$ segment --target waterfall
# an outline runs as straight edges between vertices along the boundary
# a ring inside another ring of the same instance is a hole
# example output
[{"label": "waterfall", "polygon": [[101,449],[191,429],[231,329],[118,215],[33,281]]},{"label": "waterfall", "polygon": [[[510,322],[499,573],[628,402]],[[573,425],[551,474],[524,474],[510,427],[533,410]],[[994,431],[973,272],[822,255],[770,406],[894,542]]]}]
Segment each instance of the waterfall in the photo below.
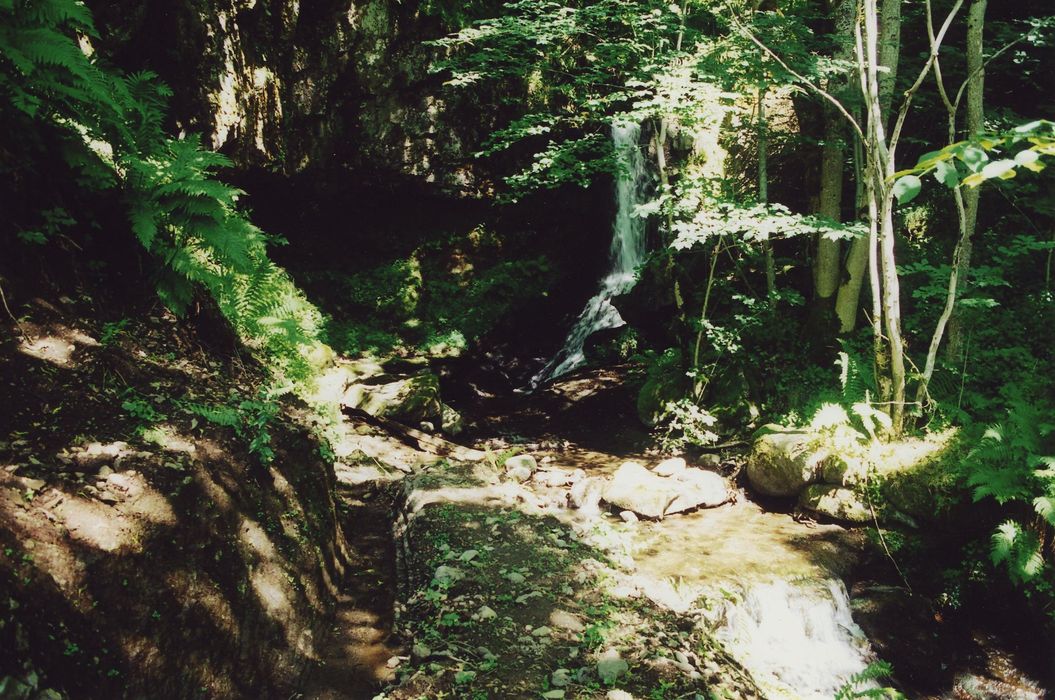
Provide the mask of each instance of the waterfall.
[{"label": "waterfall", "polygon": [[750,671],[761,685],[802,699],[830,699],[851,676],[864,670],[874,656],[864,633],[852,620],[848,594],[841,581],[829,579],[818,581],[777,581],[747,585],[741,601],[727,603],[724,610],[725,624],[718,632],[718,637],[741,663]]},{"label": "waterfall", "polygon": [[612,139],[620,166],[617,172],[615,192],[617,208],[609,254],[609,271],[601,283],[598,291],[588,302],[568,334],[561,349],[530,381],[531,390],[574,369],[585,363],[584,346],[587,337],[598,331],[626,325],[618,311],[611,303],[611,299],[630,290],[636,282],[635,270],[643,262],[645,254],[646,220],[633,216],[635,207],[641,203],[647,184],[647,172],[639,144],[641,127],[636,124],[612,124]]}]

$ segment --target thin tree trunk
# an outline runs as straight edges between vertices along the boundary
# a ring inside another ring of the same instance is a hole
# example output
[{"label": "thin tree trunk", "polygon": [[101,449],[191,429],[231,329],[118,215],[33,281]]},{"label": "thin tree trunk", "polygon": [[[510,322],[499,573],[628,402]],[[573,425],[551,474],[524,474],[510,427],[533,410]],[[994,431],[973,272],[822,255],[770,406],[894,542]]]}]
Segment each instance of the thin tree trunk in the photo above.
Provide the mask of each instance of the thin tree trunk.
[{"label": "thin tree trunk", "polygon": [[[987,0],[974,0],[968,11],[968,22],[966,64],[968,79],[966,94],[966,130],[969,137],[984,131],[984,84],[985,76],[983,55],[985,16],[987,8]],[[968,188],[963,193],[964,213],[966,228],[959,256],[961,269],[957,285],[957,295],[959,295],[971,263],[972,251],[972,239],[976,229],[981,188]],[[954,306],[949,322],[949,340],[947,350],[949,359],[958,360],[963,352],[963,328],[962,307]]]},{"label": "thin tree trunk", "polygon": [[[954,248],[946,301],[933,333],[916,397],[917,403],[923,405],[936,364],[937,355],[947,324],[949,333],[949,359],[958,359],[962,351],[956,301],[970,266],[971,242],[976,226],[979,195],[979,188],[956,188],[953,193],[957,211],[958,239]],[[984,69],[982,50],[987,0],[973,0],[969,8],[967,45],[967,131],[973,135],[983,130],[983,105]],[[935,59],[935,71],[939,94],[947,110],[948,124],[948,144],[954,143],[958,139],[957,120],[958,103],[950,99],[945,87],[940,63]],[[933,49],[935,39],[932,21],[928,17],[928,32]]]},{"label": "thin tree trunk", "polygon": [[[758,88],[758,112],[757,127],[758,149],[758,197],[761,204],[768,204],[768,162],[767,158],[768,138],[765,105],[766,90],[764,86]],[[767,289],[767,296],[771,299],[776,295],[775,263],[772,242],[766,239],[763,243]]]},{"label": "thin tree trunk", "polygon": [[[881,14],[877,6],[877,0],[865,0],[866,9],[871,6],[871,20],[877,34],[874,49],[874,63],[881,67],[876,76],[876,98],[878,102],[879,116],[884,126],[889,119],[898,70],[900,50],[900,34],[901,0],[883,0]],[[845,334],[853,331],[856,325],[860,300],[860,294],[868,260],[869,241],[861,237],[851,243],[846,265],[846,275],[837,293],[836,310],[840,323],[840,332]]]},{"label": "thin tree trunk", "polygon": [[[844,140],[846,128],[842,117],[833,106],[826,104],[824,114],[825,126],[821,165],[818,213],[835,221],[841,221],[844,166]],[[815,296],[814,302],[819,316],[828,317],[834,309],[835,297],[840,282],[841,241],[818,236],[814,270]],[[846,60],[851,57],[853,48],[850,34],[856,15],[856,0],[836,0],[832,5],[831,12],[835,25],[835,37],[839,46],[834,54],[837,59]],[[845,87],[846,76],[839,76],[830,82],[828,90]]]}]

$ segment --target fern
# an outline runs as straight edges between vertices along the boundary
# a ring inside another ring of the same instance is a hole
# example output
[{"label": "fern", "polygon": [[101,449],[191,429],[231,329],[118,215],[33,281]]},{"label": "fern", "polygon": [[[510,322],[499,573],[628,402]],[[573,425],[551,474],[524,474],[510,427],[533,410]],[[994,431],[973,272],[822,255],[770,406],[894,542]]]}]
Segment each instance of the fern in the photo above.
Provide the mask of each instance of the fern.
[{"label": "fern", "polygon": [[[1055,457],[1043,454],[1051,448],[1052,425],[1045,418],[1051,414],[1041,403],[1027,401],[1013,391],[1011,404],[1004,422],[987,428],[963,463],[966,484],[971,487],[975,502],[990,498],[1001,505],[1010,507],[1017,517],[1007,518],[996,527],[990,538],[990,563],[1004,571],[1012,583],[1025,588],[1028,593],[1041,595],[1047,604],[1055,604],[1052,585],[1053,569],[1051,562],[1045,560],[1045,543],[1052,541],[1055,522]],[[1022,505],[1032,513],[1032,517],[1022,517]]]},{"label": "fern", "polygon": [[160,262],[155,284],[163,303],[178,312],[186,309],[199,289],[205,288],[246,344],[258,352],[279,380],[309,390],[314,370],[306,358],[320,343],[321,315],[267,255],[267,237],[240,212],[237,201],[245,193],[216,179],[215,170],[231,165],[226,156],[204,149],[197,137],[169,138],[162,127],[170,90],[148,72],[125,75],[104,68],[81,50],[77,36],[97,37],[90,13],[83,3],[72,0],[0,0],[0,99],[24,116],[28,129],[50,129],[65,135],[67,162],[85,174],[84,186],[97,189],[120,187],[126,202],[130,228],[139,244]]}]

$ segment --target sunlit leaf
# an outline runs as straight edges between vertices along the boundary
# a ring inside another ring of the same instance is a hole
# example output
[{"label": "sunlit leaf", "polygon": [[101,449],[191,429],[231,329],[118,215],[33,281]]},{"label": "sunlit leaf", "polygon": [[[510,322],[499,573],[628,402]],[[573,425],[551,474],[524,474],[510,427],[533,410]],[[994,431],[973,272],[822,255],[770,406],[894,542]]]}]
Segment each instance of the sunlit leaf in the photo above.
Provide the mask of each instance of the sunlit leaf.
[{"label": "sunlit leaf", "polygon": [[896,181],[893,187],[893,194],[897,199],[899,204],[906,204],[916,198],[920,192],[922,187],[922,183],[919,177],[914,175],[906,175]]}]

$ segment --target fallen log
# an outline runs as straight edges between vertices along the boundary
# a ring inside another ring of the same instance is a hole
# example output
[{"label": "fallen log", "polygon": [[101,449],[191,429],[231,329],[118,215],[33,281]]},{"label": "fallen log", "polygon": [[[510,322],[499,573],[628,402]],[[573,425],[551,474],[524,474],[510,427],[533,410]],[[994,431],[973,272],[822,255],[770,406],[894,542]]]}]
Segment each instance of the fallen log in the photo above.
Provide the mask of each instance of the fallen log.
[{"label": "fallen log", "polygon": [[374,416],[361,409],[348,407],[343,407],[342,412],[349,417],[385,431],[417,449],[442,457],[449,457],[459,461],[479,461],[485,458],[484,452],[456,444],[444,439],[407,426],[390,419]]}]

